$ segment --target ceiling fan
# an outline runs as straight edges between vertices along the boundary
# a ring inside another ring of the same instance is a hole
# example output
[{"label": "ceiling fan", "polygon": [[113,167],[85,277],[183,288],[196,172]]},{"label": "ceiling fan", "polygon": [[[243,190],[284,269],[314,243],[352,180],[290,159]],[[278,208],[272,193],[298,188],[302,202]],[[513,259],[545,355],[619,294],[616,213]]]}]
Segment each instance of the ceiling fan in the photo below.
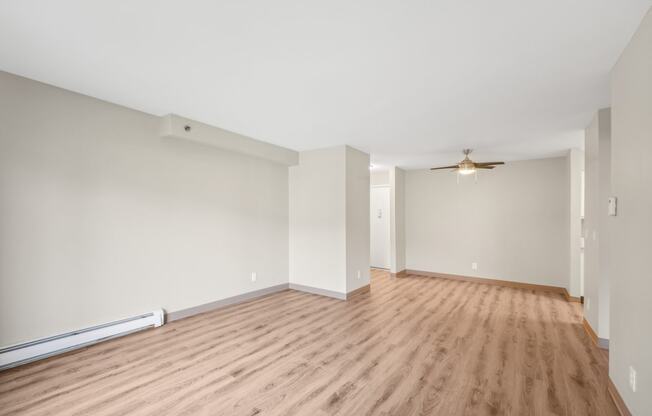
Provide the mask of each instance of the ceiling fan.
[{"label": "ceiling fan", "polygon": [[493,169],[497,165],[503,165],[505,162],[475,162],[470,159],[469,155],[472,151],[472,149],[462,149],[465,157],[462,161],[455,165],[431,168],[430,170],[449,169],[453,169],[458,173],[464,175],[472,174],[477,172],[477,169]]}]

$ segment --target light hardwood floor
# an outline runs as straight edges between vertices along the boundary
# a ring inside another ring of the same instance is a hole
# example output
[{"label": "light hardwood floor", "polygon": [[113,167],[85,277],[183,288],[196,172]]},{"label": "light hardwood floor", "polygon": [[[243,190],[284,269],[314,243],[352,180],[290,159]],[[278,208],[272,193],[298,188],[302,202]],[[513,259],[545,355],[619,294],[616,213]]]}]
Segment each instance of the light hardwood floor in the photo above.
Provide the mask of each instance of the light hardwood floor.
[{"label": "light hardwood floor", "polygon": [[289,290],[239,305],[192,317],[81,350],[0,373],[0,414],[5,415],[336,415],[618,415],[606,393],[605,360],[583,330],[579,306],[565,301],[562,295],[428,277],[390,278],[387,272],[373,271],[371,292],[343,301]]}]

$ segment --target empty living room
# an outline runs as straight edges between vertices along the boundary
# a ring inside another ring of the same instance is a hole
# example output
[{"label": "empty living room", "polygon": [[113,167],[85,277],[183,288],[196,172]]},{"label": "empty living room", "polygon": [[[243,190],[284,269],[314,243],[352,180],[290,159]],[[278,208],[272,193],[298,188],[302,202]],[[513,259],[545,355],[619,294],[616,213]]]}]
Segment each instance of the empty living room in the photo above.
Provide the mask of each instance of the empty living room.
[{"label": "empty living room", "polygon": [[181,0],[0,0],[0,416],[208,415],[213,416],[474,416],[652,416],[652,274],[646,269],[652,241],[652,0],[341,1]]}]

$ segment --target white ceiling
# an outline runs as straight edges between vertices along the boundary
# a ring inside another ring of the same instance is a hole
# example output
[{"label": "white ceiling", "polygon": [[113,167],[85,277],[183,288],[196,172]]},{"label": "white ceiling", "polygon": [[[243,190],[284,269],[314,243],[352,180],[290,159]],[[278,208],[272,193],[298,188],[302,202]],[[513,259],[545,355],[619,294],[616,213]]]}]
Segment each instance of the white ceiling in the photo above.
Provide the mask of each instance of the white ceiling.
[{"label": "white ceiling", "polygon": [[570,147],[582,145],[582,131],[597,108],[609,106],[609,71],[646,12],[652,0],[421,0],[417,1],[353,0],[224,0],[220,1],[124,0],[91,1],[87,0],[0,0],[0,69],[158,115],[174,113],[300,151],[345,143],[371,153],[374,165],[414,168],[459,161],[462,147],[477,148],[474,158],[513,160],[558,155]]}]

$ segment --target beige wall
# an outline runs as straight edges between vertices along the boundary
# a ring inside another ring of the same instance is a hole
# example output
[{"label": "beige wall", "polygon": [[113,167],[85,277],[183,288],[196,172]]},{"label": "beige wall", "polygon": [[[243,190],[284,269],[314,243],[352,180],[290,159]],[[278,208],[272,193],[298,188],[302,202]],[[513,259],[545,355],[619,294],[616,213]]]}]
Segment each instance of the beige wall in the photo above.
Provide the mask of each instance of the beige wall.
[{"label": "beige wall", "polygon": [[[569,281],[569,195],[568,169],[566,157],[536,160],[512,162],[488,172],[480,172],[477,184],[472,177],[461,177],[458,185],[455,173],[444,171],[415,170],[406,172],[405,220],[406,224],[406,265],[408,269],[473,276],[566,287]],[[471,270],[471,262],[478,262],[478,271]]]},{"label": "beige wall", "polygon": [[405,171],[397,167],[391,167],[386,171],[371,172],[371,186],[382,186],[387,185],[390,189],[390,272],[395,273],[405,270]]},{"label": "beige wall", "polygon": [[301,152],[299,158],[299,165],[289,168],[289,216],[290,220],[289,273],[289,282],[346,294],[346,235],[345,194],[346,168],[345,146],[324,149]]},{"label": "beige wall", "polygon": [[372,171],[370,174],[370,182],[371,186],[388,185],[389,185],[389,171]]},{"label": "beige wall", "polygon": [[[652,165],[650,161],[652,153],[652,8],[647,14],[617,63],[612,72],[612,93],[611,178],[612,192],[618,199],[618,216],[609,218],[609,241],[611,270],[610,343],[610,376],[634,415],[648,415],[652,406],[652,281],[649,270],[652,228]],[[637,370],[637,392],[632,392],[629,387],[629,365]]]},{"label": "beige wall", "polygon": [[[142,313],[161,307],[173,311],[287,282],[288,270],[288,174],[285,166],[191,142],[159,137],[160,118],[0,72],[0,347]],[[256,271],[257,281],[252,283],[250,273]]]},{"label": "beige wall", "polygon": [[581,198],[582,196],[581,182],[582,172],[584,169],[584,150],[573,148],[568,151],[567,159],[568,163],[569,181],[568,189],[569,197],[569,282],[567,287],[570,295],[578,298],[582,296],[581,289],[581,260],[582,250],[581,246],[582,230]]},{"label": "beige wall", "polygon": [[[299,165],[291,167],[289,175],[290,266],[289,281],[293,284],[344,294],[369,282],[369,156],[347,146],[339,146],[331,148],[300,152]],[[359,269],[361,275],[360,279],[356,278]]]},{"label": "beige wall", "polygon": [[405,182],[405,171],[396,167],[392,167],[389,172],[390,196],[390,269],[391,273],[398,273],[406,269],[405,264]]},{"label": "beige wall", "polygon": [[610,159],[611,136],[610,109],[601,109],[595,116],[585,132],[585,149],[586,153],[585,176],[586,191],[585,198],[585,273],[584,286],[585,292],[584,315],[600,338],[609,339],[609,271],[608,220],[607,201],[611,193],[611,176]]},{"label": "beige wall", "polygon": [[346,151],[346,236],[347,270],[347,293],[360,287],[368,285],[370,280],[370,191],[369,155],[347,146]]}]

